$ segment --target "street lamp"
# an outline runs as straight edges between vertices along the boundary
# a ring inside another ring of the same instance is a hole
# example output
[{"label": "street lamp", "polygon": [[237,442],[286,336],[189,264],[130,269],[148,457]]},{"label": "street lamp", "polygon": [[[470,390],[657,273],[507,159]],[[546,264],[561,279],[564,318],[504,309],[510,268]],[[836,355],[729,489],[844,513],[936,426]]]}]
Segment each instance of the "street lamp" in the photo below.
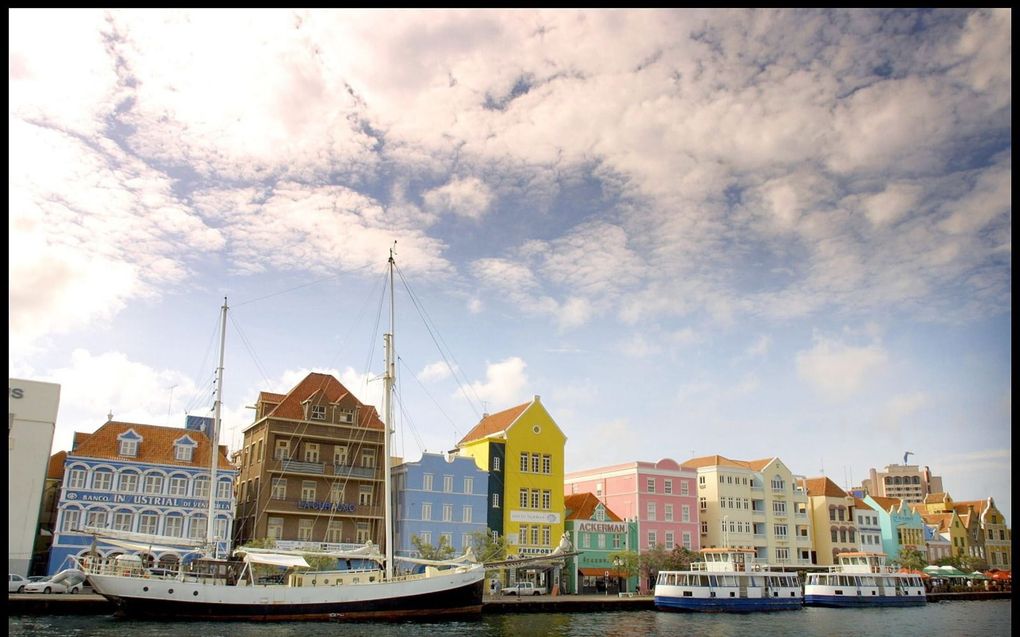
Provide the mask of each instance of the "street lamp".
[{"label": "street lamp", "polygon": [[620,577],[619,571],[623,567],[624,563],[621,557],[618,556],[613,559],[614,572],[618,581],[618,592],[623,592],[619,581]]}]

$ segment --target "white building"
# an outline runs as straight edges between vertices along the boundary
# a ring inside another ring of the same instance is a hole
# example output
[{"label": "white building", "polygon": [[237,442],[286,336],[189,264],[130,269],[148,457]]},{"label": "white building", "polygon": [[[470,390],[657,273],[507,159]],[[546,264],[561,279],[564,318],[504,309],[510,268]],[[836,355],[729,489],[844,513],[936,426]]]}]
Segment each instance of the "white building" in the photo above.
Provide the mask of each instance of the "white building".
[{"label": "white building", "polygon": [[9,573],[27,576],[38,529],[39,513],[53,439],[59,403],[60,386],[56,384],[9,378]]}]

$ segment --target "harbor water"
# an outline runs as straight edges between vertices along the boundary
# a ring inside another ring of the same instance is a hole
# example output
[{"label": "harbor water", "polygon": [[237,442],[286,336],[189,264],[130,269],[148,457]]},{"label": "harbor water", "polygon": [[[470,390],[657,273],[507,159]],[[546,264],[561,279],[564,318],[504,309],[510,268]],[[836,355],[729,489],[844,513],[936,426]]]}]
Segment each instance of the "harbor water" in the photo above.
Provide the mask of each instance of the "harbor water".
[{"label": "harbor water", "polygon": [[1011,600],[941,602],[913,608],[853,609],[806,608],[801,610],[770,613],[732,614],[685,614],[654,611],[635,611],[580,613],[512,613],[485,615],[473,621],[378,623],[215,623],[193,622],[183,623],[147,622],[117,619],[109,616],[10,616],[8,636],[15,637],[335,637],[340,633],[345,637],[506,637],[547,636],[580,637],[706,636],[803,637],[939,635],[947,637],[993,637],[1011,635]]}]

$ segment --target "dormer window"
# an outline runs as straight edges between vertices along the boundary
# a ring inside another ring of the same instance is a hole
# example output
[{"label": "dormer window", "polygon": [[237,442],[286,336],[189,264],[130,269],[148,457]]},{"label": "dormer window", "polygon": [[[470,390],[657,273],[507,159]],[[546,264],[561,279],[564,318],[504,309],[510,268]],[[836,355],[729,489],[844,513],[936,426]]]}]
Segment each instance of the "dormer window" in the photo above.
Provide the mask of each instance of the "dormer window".
[{"label": "dormer window", "polygon": [[183,462],[191,462],[193,458],[193,451],[198,444],[187,435],[174,442],[174,456],[175,460]]},{"label": "dormer window", "polygon": [[322,405],[311,405],[311,420],[326,420],[326,407]]},{"label": "dormer window", "polygon": [[137,457],[139,444],[142,439],[133,429],[129,430],[118,436],[119,446],[119,455],[129,457]]}]

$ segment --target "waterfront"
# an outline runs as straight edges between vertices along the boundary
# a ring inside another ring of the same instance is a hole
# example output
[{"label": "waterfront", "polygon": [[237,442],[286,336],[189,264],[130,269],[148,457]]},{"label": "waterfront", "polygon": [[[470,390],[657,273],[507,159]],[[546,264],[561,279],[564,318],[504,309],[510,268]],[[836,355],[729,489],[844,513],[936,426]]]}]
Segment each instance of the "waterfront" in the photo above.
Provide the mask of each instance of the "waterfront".
[{"label": "waterfront", "polygon": [[[936,634],[950,636],[992,637],[1011,634],[1011,600],[935,602],[920,608],[857,609],[804,608],[798,611],[736,615],[722,614],[685,614],[645,611],[578,613],[510,613],[484,616],[476,620],[454,622],[346,623],[341,626],[345,637],[417,637],[426,632],[432,637],[516,637],[529,635],[567,637],[649,635],[686,635],[718,637],[733,635],[753,635],[757,637],[815,636],[819,637]],[[83,637],[90,636],[121,637],[130,631],[131,637],[164,637],[182,632],[207,637],[333,637],[341,627],[333,623],[212,623],[194,622],[175,624],[121,620],[106,616],[10,616],[8,635],[12,637]]]}]

